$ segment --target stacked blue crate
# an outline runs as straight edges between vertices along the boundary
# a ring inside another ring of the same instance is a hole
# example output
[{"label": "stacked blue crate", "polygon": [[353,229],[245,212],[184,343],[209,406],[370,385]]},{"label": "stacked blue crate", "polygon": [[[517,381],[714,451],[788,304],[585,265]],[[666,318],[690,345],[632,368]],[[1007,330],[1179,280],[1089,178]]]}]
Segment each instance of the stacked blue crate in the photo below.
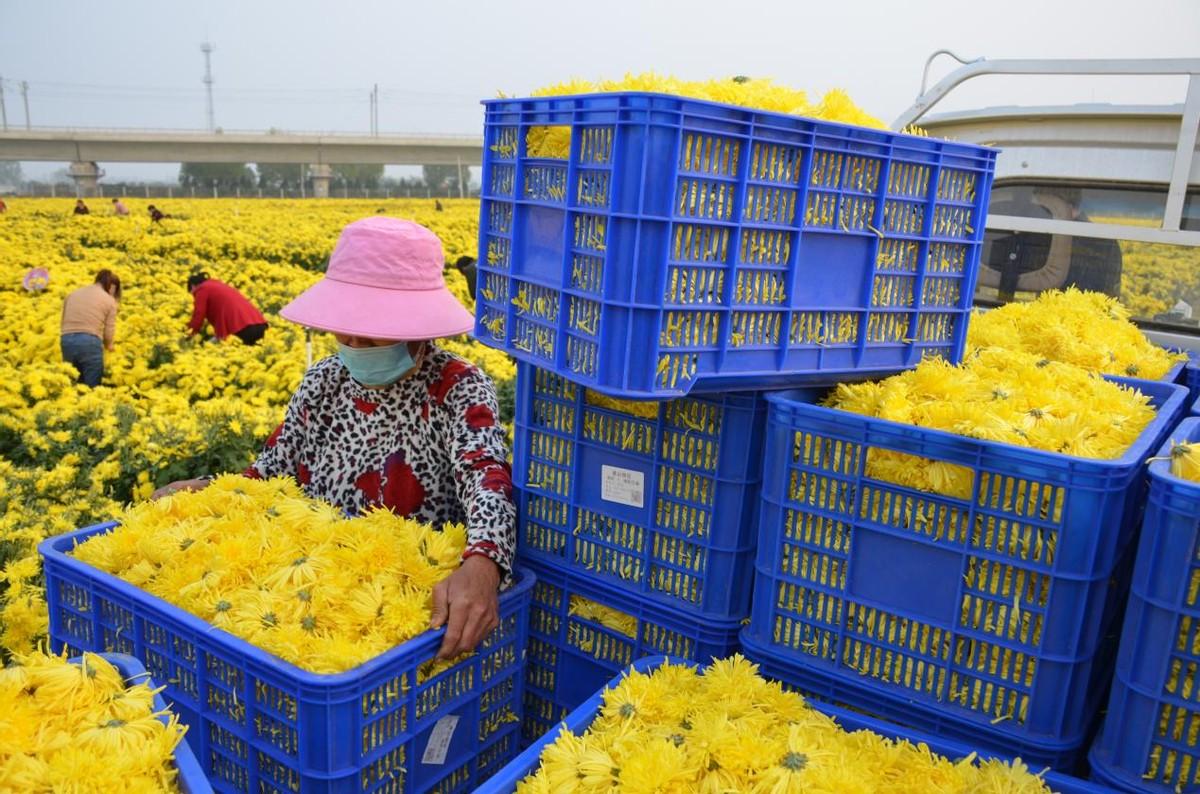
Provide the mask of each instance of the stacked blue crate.
[{"label": "stacked blue crate", "polygon": [[[699,662],[737,648],[737,633],[750,608],[765,403],[758,391],[781,386],[883,376],[914,366],[929,355],[957,362],[963,354],[996,152],[987,148],[662,95],[628,92],[599,95],[487,101],[476,302],[476,338],[518,358],[513,478],[519,503],[520,559],[539,574],[529,652],[526,738],[537,736],[641,653],[673,653]],[[530,135],[565,142],[561,153],[531,149]],[[586,617],[598,608],[631,636]],[[655,644],[663,631],[683,644]],[[571,602],[596,605],[571,613]]]},{"label": "stacked blue crate", "polygon": [[303,670],[69,554],[77,544],[116,525],[110,522],[48,539],[39,546],[45,574],[50,638],[55,651],[115,651],[136,657],[164,689],[165,698],[189,730],[185,738],[216,792],[395,792],[399,794],[472,791],[513,757],[518,749],[529,607],[534,577],[518,569],[516,584],[500,596],[499,625],[472,654],[440,670],[432,665],[442,632],[428,632],[343,673],[324,675]]},{"label": "stacked blue crate", "polygon": [[1150,492],[1137,553],[1129,604],[1121,636],[1116,670],[1103,728],[1089,755],[1094,778],[1123,791],[1163,794],[1191,790],[1200,784],[1200,710],[1195,693],[1200,690],[1200,516],[1200,483],[1173,475],[1169,456],[1178,443],[1200,444],[1200,417],[1191,417],[1172,432],[1149,467]]},{"label": "stacked blue crate", "polygon": [[[1030,761],[1068,770],[1080,758],[1110,677],[1112,656],[1105,644],[1123,610],[1132,547],[1144,503],[1144,463],[1173,428],[1186,403],[1186,389],[1163,381],[1124,381],[1149,396],[1158,414],[1133,446],[1117,461],[1082,459],[901,424],[821,406],[824,390],[806,389],[770,394],[754,601],[751,620],[742,637],[745,652],[806,692],[911,726]],[[914,466],[953,467],[971,472],[968,493],[923,493],[889,481],[870,469],[873,452],[910,454]]]},{"label": "stacked blue crate", "polygon": [[[524,361],[614,396],[662,400],[691,392],[758,389],[885,375],[914,365],[931,354],[957,363],[963,353],[996,154],[989,148],[664,95],[621,92],[598,95],[486,101],[475,334],[478,339]],[[571,141],[561,160],[528,148],[528,134],[550,130]]]}]

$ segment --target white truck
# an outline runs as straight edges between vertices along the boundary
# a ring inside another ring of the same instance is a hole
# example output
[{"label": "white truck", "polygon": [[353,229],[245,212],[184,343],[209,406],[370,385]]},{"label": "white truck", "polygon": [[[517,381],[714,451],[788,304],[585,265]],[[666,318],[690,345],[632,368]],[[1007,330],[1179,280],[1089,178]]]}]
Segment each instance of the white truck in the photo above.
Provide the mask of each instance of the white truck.
[{"label": "white truck", "polygon": [[[919,97],[892,125],[897,130],[916,124],[937,136],[1001,147],[991,199],[976,302],[985,306],[1031,296],[1043,290],[1071,285],[1119,296],[1145,331],[1158,343],[1200,355],[1200,158],[1197,154],[1197,129],[1200,122],[1200,59],[1076,60],[966,60],[940,49],[927,60]],[[934,115],[925,114],[964,81],[991,75],[1181,76],[1187,83],[1182,103],[1169,105],[1090,104],[1047,107],[1006,106]],[[943,54],[963,64],[931,87],[927,87],[930,64]]]}]

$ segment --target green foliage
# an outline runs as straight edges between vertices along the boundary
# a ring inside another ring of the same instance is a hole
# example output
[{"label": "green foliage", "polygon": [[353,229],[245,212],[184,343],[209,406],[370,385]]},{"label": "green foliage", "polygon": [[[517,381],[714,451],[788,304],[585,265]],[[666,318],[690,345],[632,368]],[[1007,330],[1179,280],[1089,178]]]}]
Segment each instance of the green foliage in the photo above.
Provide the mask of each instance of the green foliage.
[{"label": "green foliage", "polygon": [[[465,165],[461,166],[455,165],[424,165],[422,169],[424,182],[426,186],[432,190],[435,195],[459,195],[460,170],[462,181],[469,183],[469,168]],[[463,194],[467,192],[469,185],[463,184]]]},{"label": "green foliage", "polygon": [[335,184],[343,185],[351,189],[377,189],[383,176],[384,168],[383,164],[370,164],[360,165],[347,164],[332,166]]},{"label": "green foliage", "polygon": [[228,192],[237,189],[252,189],[255,185],[255,173],[246,163],[183,163],[180,168],[179,183],[183,189],[210,190],[215,187],[218,191]]},{"label": "green foliage", "polygon": [[255,167],[257,173],[258,187],[266,191],[276,192],[282,189],[290,191],[298,191],[302,180],[307,180],[308,174],[308,167],[302,164],[280,163],[258,163]]}]

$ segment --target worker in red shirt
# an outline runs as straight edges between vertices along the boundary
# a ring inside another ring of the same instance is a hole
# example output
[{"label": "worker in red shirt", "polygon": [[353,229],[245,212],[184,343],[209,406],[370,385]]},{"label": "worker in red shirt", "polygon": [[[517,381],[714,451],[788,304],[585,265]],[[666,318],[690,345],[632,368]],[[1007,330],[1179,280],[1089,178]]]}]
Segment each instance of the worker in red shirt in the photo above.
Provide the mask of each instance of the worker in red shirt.
[{"label": "worker in red shirt", "polygon": [[211,323],[214,335],[221,341],[230,335],[238,336],[246,345],[254,345],[264,337],[267,326],[264,316],[250,301],[234,288],[222,282],[208,277],[207,273],[201,272],[188,276],[187,287],[193,298],[194,304],[193,315],[188,327],[191,334],[199,333],[206,322]]}]

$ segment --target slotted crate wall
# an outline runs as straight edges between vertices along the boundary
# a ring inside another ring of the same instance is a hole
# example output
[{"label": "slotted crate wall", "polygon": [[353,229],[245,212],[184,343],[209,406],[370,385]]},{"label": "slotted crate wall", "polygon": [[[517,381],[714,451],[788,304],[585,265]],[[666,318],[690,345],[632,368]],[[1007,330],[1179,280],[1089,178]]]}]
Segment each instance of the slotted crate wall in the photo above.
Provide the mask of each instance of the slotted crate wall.
[{"label": "slotted crate wall", "polygon": [[1168,794],[1200,788],[1200,483],[1172,476],[1169,459],[1174,442],[1200,443],[1200,417],[1192,417],[1173,431],[1149,467],[1150,489],[1108,709],[1103,728],[1089,755],[1095,778],[1125,790]]},{"label": "slotted crate wall", "polygon": [[522,718],[521,745],[525,747],[535,742],[548,732],[556,727],[571,710],[564,705],[558,704],[527,686],[524,696],[524,710]]},{"label": "slotted crate wall", "polygon": [[713,658],[723,658],[737,650],[741,621],[717,621],[688,617],[574,573],[522,559],[537,577],[530,610],[529,643],[526,661],[526,689],[541,708],[531,716],[527,735],[557,718],[560,711],[574,709],[622,669],[643,656],[667,654],[706,663]]},{"label": "slotted crate wall", "polygon": [[513,471],[520,519],[520,553],[524,559],[567,568],[668,607],[721,620],[744,618],[749,612],[765,403],[760,395],[742,393],[650,403],[615,400],[582,387],[551,372],[521,363],[518,367]]},{"label": "slotted crate wall", "polygon": [[[911,367],[930,354],[957,361],[963,350],[996,154],[992,149],[663,95],[617,93],[589,96],[487,101],[475,332],[481,341],[603,392],[619,396],[666,398],[702,391],[764,388],[869,376]],[[556,160],[530,141],[533,134],[569,140]]]},{"label": "slotted crate wall", "polygon": [[[822,391],[813,389],[770,394],[754,602],[743,644],[790,663],[805,690],[907,724],[994,747],[1021,745],[1027,758],[1058,765],[1078,754],[1103,695],[1103,641],[1122,610],[1131,542],[1140,523],[1144,462],[1177,420],[1187,395],[1183,387],[1159,382],[1123,380],[1149,396],[1158,414],[1136,443],[1118,460],[1087,460],[963,437],[821,407]],[[913,465],[943,468],[948,482],[969,484],[942,494],[915,491],[881,478],[870,459],[884,451],[911,456]]]},{"label": "slotted crate wall", "polygon": [[[430,667],[440,641],[440,633],[426,633],[343,674],[319,675],[302,670],[138,588],[69,556],[76,544],[116,525],[110,522],[45,540],[39,547],[44,566],[51,639],[54,650],[123,652],[142,660],[189,731],[185,737],[217,792],[299,792],[303,794],[467,792],[501,767],[518,751],[529,606],[534,577],[520,570],[516,584],[500,596],[500,626],[486,638],[474,654],[439,672]],[[435,751],[445,738],[444,753]]]}]

